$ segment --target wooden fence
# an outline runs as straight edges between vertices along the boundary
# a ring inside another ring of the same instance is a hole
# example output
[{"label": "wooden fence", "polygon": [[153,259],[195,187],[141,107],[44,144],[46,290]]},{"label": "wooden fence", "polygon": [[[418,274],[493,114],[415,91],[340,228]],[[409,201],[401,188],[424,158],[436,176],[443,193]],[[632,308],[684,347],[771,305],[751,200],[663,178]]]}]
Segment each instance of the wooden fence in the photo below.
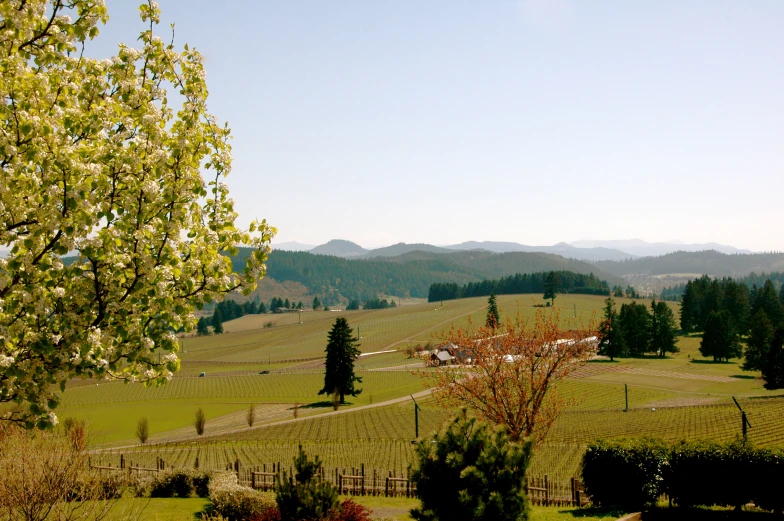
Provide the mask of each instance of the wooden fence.
[{"label": "wooden fence", "polygon": [[[361,467],[329,468],[321,467],[321,479],[334,485],[341,495],[359,496],[416,497],[416,489],[409,477],[408,472],[371,470],[366,470],[364,463]],[[584,506],[590,503],[584,492],[583,483],[574,477],[566,481],[552,480],[545,476],[527,476],[525,487],[530,501],[535,505],[552,506]],[[226,470],[236,473],[240,483],[258,490],[273,490],[279,475],[293,476],[294,470],[293,466],[282,466],[280,462],[244,468],[238,459],[220,469],[200,469],[204,470]],[[147,468],[135,465],[121,454],[118,466],[106,465],[91,465],[92,468],[104,471],[125,471],[131,473],[159,472],[173,469],[161,457],[156,457],[156,468]],[[194,468],[199,470],[198,457]]]}]

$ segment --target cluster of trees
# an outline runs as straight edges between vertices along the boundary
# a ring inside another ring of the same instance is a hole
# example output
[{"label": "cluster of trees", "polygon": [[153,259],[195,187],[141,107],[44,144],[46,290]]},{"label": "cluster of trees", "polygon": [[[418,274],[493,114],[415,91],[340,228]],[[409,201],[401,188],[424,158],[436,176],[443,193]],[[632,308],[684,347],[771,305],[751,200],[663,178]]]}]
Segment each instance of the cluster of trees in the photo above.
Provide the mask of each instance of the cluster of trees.
[{"label": "cluster of trees", "polygon": [[517,274],[499,279],[485,280],[478,282],[470,282],[462,286],[455,283],[435,283],[431,284],[428,295],[428,301],[431,302],[481,296],[528,293],[544,293],[546,288],[553,290],[553,294],[564,293],[610,295],[610,288],[607,282],[598,278],[592,274],[582,274],[569,271],[544,271],[535,273]]},{"label": "cluster of trees", "polygon": [[295,304],[294,301],[289,301],[288,297],[285,300],[279,297],[272,297],[269,308],[273,312],[281,312],[282,310],[295,309],[305,309],[301,300]]},{"label": "cluster of trees", "polygon": [[[751,290],[754,286],[761,287],[769,280],[773,283],[775,287],[780,288],[784,285],[784,272],[775,271],[768,274],[764,273],[760,274],[753,272],[743,277],[734,277],[735,282],[746,286]],[[687,283],[681,283],[669,287],[663,288],[661,293],[662,300],[681,301],[686,289]]]},{"label": "cluster of trees", "polygon": [[663,358],[667,353],[674,353],[678,351],[675,339],[677,328],[674,314],[671,309],[665,302],[652,300],[649,311],[647,306],[636,302],[622,304],[620,311],[616,310],[613,298],[605,299],[604,317],[599,327],[599,353],[608,356],[612,359],[618,356],[642,356],[650,352]]},{"label": "cluster of trees", "polygon": [[397,307],[396,303],[391,298],[390,300],[384,299],[374,298],[368,300],[364,302],[363,307],[365,309],[384,309],[393,308]]},{"label": "cluster of trees", "polygon": [[685,285],[681,303],[680,321],[682,330],[687,333],[705,331],[710,315],[726,311],[731,317],[733,329],[739,334],[745,334],[748,328],[752,305],[752,301],[756,301],[754,306],[762,305],[761,297],[772,293],[773,300],[779,305],[775,289],[771,281],[766,281],[761,290],[755,286],[751,288],[730,278],[712,279],[708,275],[704,275],[698,279],[690,281]]},{"label": "cluster of trees", "polygon": [[216,304],[211,317],[201,317],[197,323],[197,334],[201,336],[210,335],[210,325],[214,334],[219,334],[223,333],[223,322],[235,319],[250,314],[262,314],[268,312],[264,303],[252,300],[248,300],[243,303],[228,299]]},{"label": "cluster of trees", "polygon": [[625,290],[619,285],[615,285],[612,290],[612,296],[615,297],[620,298],[624,297],[636,299],[640,298],[639,293],[631,285],[627,285]]}]

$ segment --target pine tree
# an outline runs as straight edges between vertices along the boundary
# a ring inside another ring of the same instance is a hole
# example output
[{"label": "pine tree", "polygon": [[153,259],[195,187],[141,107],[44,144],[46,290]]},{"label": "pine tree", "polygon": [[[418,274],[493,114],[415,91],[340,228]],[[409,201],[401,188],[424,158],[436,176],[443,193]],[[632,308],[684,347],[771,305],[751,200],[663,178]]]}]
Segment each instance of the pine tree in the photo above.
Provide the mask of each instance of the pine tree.
[{"label": "pine tree", "polygon": [[650,315],[646,306],[632,301],[631,303],[622,305],[619,315],[620,329],[623,341],[624,349],[632,356],[643,356],[649,347],[650,329]]},{"label": "pine tree", "polygon": [[718,312],[713,311],[708,315],[703,336],[699,350],[703,357],[711,357],[717,361],[729,361],[730,358],[735,358],[741,356],[741,348],[738,336],[733,327],[732,318],[728,311],[723,310]]},{"label": "pine tree", "polygon": [[328,343],[326,347],[326,359],[325,364],[326,368],[324,386],[318,394],[330,394],[337,390],[340,397],[340,404],[345,404],[345,395],[356,396],[361,393],[361,389],[355,389],[354,382],[361,383],[363,378],[354,375],[354,362],[360,354],[358,347],[359,343],[358,338],[353,337],[353,330],[349,327],[346,318],[338,317],[328,336]]},{"label": "pine tree", "polygon": [[769,390],[781,389],[784,388],[784,328],[779,328],[774,334],[771,343],[770,348],[766,356],[765,363],[761,371],[762,377],[764,381],[764,387]]},{"label": "pine tree", "polygon": [[599,326],[599,354],[605,356],[609,356],[612,362],[615,356],[619,356],[623,353],[624,347],[621,335],[617,312],[615,308],[615,302],[610,298],[605,299],[604,317]]},{"label": "pine tree", "polygon": [[223,325],[223,320],[222,315],[220,309],[216,307],[212,317],[211,324],[213,327],[213,332],[216,334],[220,334],[224,332]]},{"label": "pine tree", "polygon": [[200,336],[205,336],[210,334],[209,327],[209,323],[205,317],[200,317],[197,323],[197,334]]},{"label": "pine tree", "polygon": [[491,329],[497,328],[500,324],[500,317],[496,302],[496,297],[494,293],[491,293],[488,302],[486,322],[486,326]]},{"label": "pine tree", "polygon": [[689,281],[686,285],[681,302],[680,317],[681,328],[686,334],[697,330],[699,326],[699,317],[700,313],[699,306],[699,297],[693,281]]},{"label": "pine tree", "polygon": [[560,286],[559,281],[559,277],[557,273],[553,271],[548,273],[545,281],[543,298],[546,300],[549,299],[551,300],[551,305],[554,305],[554,300],[556,297]]},{"label": "pine tree", "polygon": [[679,350],[676,344],[676,328],[674,315],[671,308],[663,301],[657,302],[652,299],[651,306],[650,350],[656,353],[662,358],[668,353],[677,353]]},{"label": "pine tree", "polygon": [[784,325],[784,309],[781,304],[772,281],[769,278],[756,293],[755,297],[751,304],[751,312],[753,316],[760,310],[764,311],[774,328]]},{"label": "pine tree", "polygon": [[752,318],[750,322],[749,333],[747,340],[747,346],[745,352],[745,359],[741,369],[748,371],[762,370],[767,360],[775,330],[763,309],[759,310]]},{"label": "pine tree", "polygon": [[287,309],[288,309],[292,306],[291,305],[288,298],[286,298],[283,304],[283,307]]},{"label": "pine tree", "polygon": [[335,511],[339,504],[337,491],[332,484],[321,479],[320,471],[322,464],[318,456],[310,462],[300,445],[298,455],[294,460],[295,474],[289,477],[285,471],[277,476],[275,489],[277,506],[282,520],[313,520],[332,519],[330,511]]},{"label": "pine tree", "polygon": [[265,314],[267,313],[267,309],[266,305],[262,302],[260,302],[258,308],[258,314]]},{"label": "pine tree", "polygon": [[312,305],[312,309],[315,311],[316,311],[320,310],[322,305],[318,298],[319,297],[314,297]]},{"label": "pine tree", "polygon": [[418,444],[416,448],[416,457],[418,462],[411,475],[411,481],[416,487],[421,506],[411,511],[411,516],[418,521],[495,521],[499,520],[520,521],[528,519],[528,500],[525,488],[525,476],[530,461],[532,444],[529,440],[518,443],[511,441],[503,428],[492,430],[488,425],[467,416],[465,410],[429,442]]}]

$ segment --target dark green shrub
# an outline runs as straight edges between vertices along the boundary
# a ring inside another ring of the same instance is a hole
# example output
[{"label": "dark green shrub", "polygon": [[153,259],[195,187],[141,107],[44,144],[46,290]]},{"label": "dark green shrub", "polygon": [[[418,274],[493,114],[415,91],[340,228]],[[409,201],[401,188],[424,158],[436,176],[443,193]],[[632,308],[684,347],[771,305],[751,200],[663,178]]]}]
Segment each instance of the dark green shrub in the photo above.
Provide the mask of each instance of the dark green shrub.
[{"label": "dark green shrub", "polygon": [[619,506],[629,510],[639,510],[655,502],[664,491],[664,475],[668,462],[668,446],[660,440],[644,438],[595,442],[589,445],[583,458],[582,474],[585,490],[595,505],[603,507]]},{"label": "dark green shrub", "polygon": [[782,483],[784,483],[784,449],[763,449],[758,451],[754,468],[755,477],[753,501],[759,508],[780,513],[784,510],[784,493],[782,493]]},{"label": "dark green shrub", "polygon": [[154,477],[150,486],[149,491],[150,497],[157,498],[170,498],[174,497],[187,498],[197,494],[200,497],[209,497],[209,492],[208,487],[210,478],[208,474],[192,473],[187,471],[179,470],[171,472],[161,473]]},{"label": "dark green shrub", "polygon": [[416,453],[417,467],[412,470],[411,481],[417,488],[417,495],[422,503],[421,507],[412,511],[410,516],[419,521],[493,521],[497,520],[520,521],[528,518],[528,503],[524,482],[531,455],[531,446],[530,442],[516,443],[511,441],[504,429],[493,430],[488,425],[468,417],[464,411],[431,440],[425,440],[417,446]]},{"label": "dark green shrub", "polygon": [[294,459],[295,475],[289,477],[285,471],[278,477],[275,490],[276,501],[280,515],[282,521],[320,520],[326,518],[332,510],[338,507],[338,495],[334,486],[320,478],[321,463],[318,457],[310,462],[300,445],[298,456]]},{"label": "dark green shrub", "polygon": [[195,493],[197,497],[205,498],[209,497],[209,491],[210,475],[205,473],[203,474],[194,474],[192,478],[193,482],[193,488]]},{"label": "dark green shrub", "polygon": [[757,459],[759,452],[742,442],[720,443],[709,441],[676,443],[671,449],[669,458],[670,463],[665,476],[667,492],[674,502],[680,506],[713,505],[740,507],[752,501],[757,483]]}]

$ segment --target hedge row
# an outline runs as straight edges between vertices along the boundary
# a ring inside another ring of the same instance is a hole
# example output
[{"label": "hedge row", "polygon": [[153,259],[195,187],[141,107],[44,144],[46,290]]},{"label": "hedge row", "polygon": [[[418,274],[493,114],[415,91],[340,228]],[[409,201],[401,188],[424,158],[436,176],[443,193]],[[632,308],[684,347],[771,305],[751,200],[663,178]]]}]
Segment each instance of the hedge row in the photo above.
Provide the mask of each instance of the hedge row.
[{"label": "hedge row", "polygon": [[601,506],[620,506],[630,510],[638,510],[652,504],[665,492],[678,506],[732,506],[738,508],[750,502],[765,510],[780,512],[784,509],[784,496],[780,488],[784,480],[784,449],[756,449],[743,442],[720,443],[708,441],[682,442],[671,445],[659,440],[645,438],[594,442],[584,454],[582,475],[586,492],[595,504]]}]

